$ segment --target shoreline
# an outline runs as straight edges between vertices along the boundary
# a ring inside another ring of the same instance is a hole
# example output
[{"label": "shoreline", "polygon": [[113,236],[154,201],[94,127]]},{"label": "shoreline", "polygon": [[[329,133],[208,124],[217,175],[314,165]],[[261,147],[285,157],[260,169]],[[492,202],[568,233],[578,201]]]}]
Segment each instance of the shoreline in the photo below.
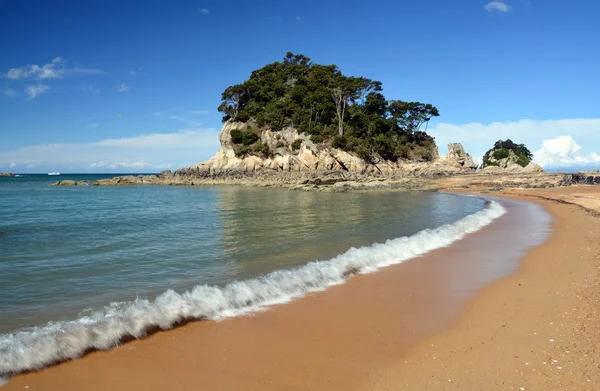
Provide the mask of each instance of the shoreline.
[{"label": "shoreline", "polygon": [[[60,368],[59,373],[64,371],[62,370],[70,365],[70,363],[82,363],[86,361],[91,361],[93,357],[94,361],[98,360],[95,358],[105,354],[109,355],[112,353],[110,352],[97,352],[99,353],[94,353],[88,357],[78,361],[74,361],[69,363],[63,364],[56,367],[37,373],[33,373],[21,376],[18,376],[12,380],[9,384],[5,386],[7,390],[8,389],[13,389],[10,387],[16,386],[17,383],[21,383],[21,380],[25,380],[26,382],[30,379],[33,379],[37,377],[47,377],[43,375],[46,374],[51,371],[56,372],[54,368]],[[371,383],[369,383],[369,387],[372,387],[369,389],[385,389],[387,388],[379,387],[382,384],[377,383],[376,380],[388,379],[393,378],[394,373],[396,375],[398,371],[397,367],[396,369],[389,371],[391,372],[387,372],[384,374],[382,373],[376,376],[371,375]],[[501,285],[503,281],[506,281],[515,278],[520,275],[521,271],[518,272],[520,273],[518,273],[512,277],[510,277],[503,279],[498,282],[492,284],[492,288],[487,288],[485,289],[483,294],[477,296],[474,300],[476,303],[479,299],[479,297],[483,297],[486,296],[486,291],[487,293],[489,289],[493,290],[494,288],[493,287],[497,285]],[[344,284],[344,286],[349,286],[353,284],[355,280],[361,280],[365,281],[373,277],[370,276],[374,276],[382,274],[389,274],[387,268],[386,270],[382,270],[382,271],[373,275],[369,275],[364,277],[360,276],[356,278],[351,280],[348,284]],[[326,291],[325,293],[321,293],[315,296],[310,296],[304,299],[300,299],[294,303],[301,303],[301,302],[310,300],[314,302],[315,301],[317,302],[321,300],[319,299],[320,295],[326,295],[327,293]],[[183,330],[185,328],[190,326],[186,326],[183,328],[179,329],[167,332],[168,333],[161,333],[157,334],[157,336],[162,335],[164,335],[164,338],[172,337],[170,339],[176,338],[174,337],[176,336],[170,334],[178,332],[178,330]],[[560,205],[556,205],[550,203],[550,201],[542,201],[542,203],[548,203],[548,205],[553,205],[552,210],[555,206],[558,208],[568,208],[571,206]],[[122,350],[132,348],[131,344],[126,344],[119,348],[120,349]],[[277,312],[279,312],[279,308],[287,307],[291,307],[298,306],[297,304],[292,304],[288,306],[281,306],[277,307]],[[374,373],[378,373],[382,369],[380,368],[371,368],[371,369]],[[148,340],[139,341],[142,345],[146,343],[146,341],[156,338],[153,336],[147,339]],[[273,312],[275,307],[273,307],[268,311],[264,314],[268,314]],[[446,332],[444,331],[443,331],[435,335],[442,335]],[[224,322],[220,322],[218,326],[219,327],[223,326]],[[214,332],[218,334],[218,328],[214,328]],[[255,318],[258,318],[263,317],[262,313]],[[95,364],[93,365],[105,365],[103,364],[93,363]],[[407,353],[409,357],[410,356],[414,353]],[[149,387],[149,389],[159,389],[157,388]],[[398,265],[394,267],[397,268],[401,266],[402,265]],[[59,388],[66,389],[63,387],[59,387],[56,389],[61,389]],[[411,264],[411,262],[407,262],[406,265]],[[337,287],[332,288],[332,290],[338,289],[337,288]],[[374,386],[374,384],[379,384],[379,386]],[[185,354],[185,351],[179,353]],[[190,386],[194,384],[189,384],[186,386]],[[347,322],[351,322],[350,318]],[[413,265],[417,262],[412,262]],[[565,188],[566,191],[569,188]],[[545,245],[540,246],[543,247],[547,245]],[[468,309],[466,313],[469,313]],[[254,317],[250,317],[251,320]],[[436,336],[432,337],[436,339]],[[242,318],[236,318],[239,319],[244,319]],[[584,213],[580,211],[579,213]],[[46,386],[49,384],[47,382]],[[572,188],[573,190],[576,188]],[[470,308],[470,304],[468,307]],[[361,389],[365,389],[367,388],[363,388]],[[454,330],[454,328],[451,329]],[[529,192],[532,193],[534,192]],[[535,251],[537,250],[532,250]],[[330,294],[331,295],[334,293]],[[312,299],[315,298],[314,300]],[[462,319],[462,314],[461,317]],[[135,341],[134,344],[136,343]],[[135,347],[134,350],[136,349]],[[219,388],[214,388],[217,389]]]},{"label": "shoreline", "polygon": [[600,235],[600,189],[596,187],[572,187],[539,192],[518,190],[502,192],[501,197],[531,201],[544,206],[554,218],[552,235],[546,243],[529,251],[522,259],[517,273],[491,283],[461,311],[460,321],[447,329],[422,341],[394,363],[372,375],[363,385],[364,390],[410,389],[415,390],[452,390],[456,389],[515,390],[596,390],[600,382],[600,367],[596,360],[598,356],[598,337],[596,331],[600,325],[600,275],[600,246],[597,240]]}]

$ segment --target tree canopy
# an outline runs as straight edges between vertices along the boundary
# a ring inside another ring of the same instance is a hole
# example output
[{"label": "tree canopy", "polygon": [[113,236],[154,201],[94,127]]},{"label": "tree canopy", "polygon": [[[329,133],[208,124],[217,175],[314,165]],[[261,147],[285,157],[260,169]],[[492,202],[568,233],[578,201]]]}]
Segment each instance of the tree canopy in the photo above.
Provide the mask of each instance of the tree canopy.
[{"label": "tree canopy", "polygon": [[336,65],[325,65],[315,64],[306,56],[288,52],[282,62],[274,62],[252,72],[250,78],[241,84],[228,87],[222,94],[222,102],[218,109],[223,113],[223,121],[252,122],[259,127],[268,127],[272,130],[277,131],[289,126],[311,135],[312,141],[330,143],[335,147],[355,152],[364,159],[373,160],[381,157],[390,160],[404,159],[431,160],[435,146],[433,138],[420,129],[432,118],[439,116],[438,109],[430,104],[397,100],[386,100],[381,82],[362,77],[344,76]]}]

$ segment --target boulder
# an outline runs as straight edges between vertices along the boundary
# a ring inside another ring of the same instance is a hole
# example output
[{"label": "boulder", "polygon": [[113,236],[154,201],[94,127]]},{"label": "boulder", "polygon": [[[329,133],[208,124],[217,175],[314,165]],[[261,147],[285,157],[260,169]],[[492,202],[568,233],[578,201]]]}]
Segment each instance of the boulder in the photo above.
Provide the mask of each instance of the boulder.
[{"label": "boulder", "polygon": [[477,168],[477,164],[474,163],[472,157],[467,153],[465,151],[463,147],[460,143],[449,143],[448,146],[448,153],[445,159],[449,164],[455,163],[459,167],[473,170]]}]

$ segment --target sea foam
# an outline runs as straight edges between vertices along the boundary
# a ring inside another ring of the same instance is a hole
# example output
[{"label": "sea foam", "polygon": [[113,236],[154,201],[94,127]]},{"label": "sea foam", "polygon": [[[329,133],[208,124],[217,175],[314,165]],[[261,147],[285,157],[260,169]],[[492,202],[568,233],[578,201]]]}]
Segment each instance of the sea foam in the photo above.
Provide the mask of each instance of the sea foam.
[{"label": "sea foam", "polygon": [[444,247],[481,228],[507,212],[496,201],[487,201],[484,209],[453,223],[422,231],[408,237],[403,237],[361,248],[353,248],[327,261],[314,261],[293,269],[275,271],[258,278],[232,282],[222,287],[201,285],[180,294],[172,290],[165,291],[153,301],[139,298],[130,302],[112,303],[103,310],[76,320],[63,322],[51,322],[45,325],[0,336],[0,376],[7,376],[26,371],[39,369],[54,363],[79,357],[91,349],[105,350],[113,348],[125,339],[134,338],[143,338],[150,329],[170,329],[179,322],[190,320],[214,320],[259,311],[270,305],[287,302],[311,292],[324,290],[331,286],[343,283],[351,274],[373,272],[382,267],[400,263],[438,248]]}]

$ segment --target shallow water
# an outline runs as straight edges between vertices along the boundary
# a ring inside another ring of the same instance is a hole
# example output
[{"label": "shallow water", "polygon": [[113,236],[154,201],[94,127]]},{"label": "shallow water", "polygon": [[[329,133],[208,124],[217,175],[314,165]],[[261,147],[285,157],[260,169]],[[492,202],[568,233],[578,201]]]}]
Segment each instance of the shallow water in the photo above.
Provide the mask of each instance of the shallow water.
[{"label": "shallow water", "polygon": [[452,222],[483,208],[483,200],[436,193],[337,194],[226,186],[212,187],[47,187],[56,177],[0,178],[0,334],[24,327],[37,326],[49,321],[71,320],[83,315],[88,315],[110,303],[145,298],[151,299],[168,289],[181,292],[199,284],[220,285],[263,275],[274,270],[291,268],[316,260],[327,260],[350,249],[404,236]]},{"label": "shallow water", "polygon": [[78,357],[89,349],[108,349],[117,345],[122,338],[141,338],[152,328],[167,329],[186,319],[216,319],[248,313],[344,282],[350,274],[371,272],[385,266],[399,263],[452,243],[488,224],[506,212],[499,203],[477,198],[427,192],[366,194],[296,192],[280,189],[266,189],[229,186],[211,187],[47,187],[48,178],[34,178],[30,180],[0,182],[1,237],[0,244],[0,326],[0,374],[12,374],[45,366],[64,359]]}]

